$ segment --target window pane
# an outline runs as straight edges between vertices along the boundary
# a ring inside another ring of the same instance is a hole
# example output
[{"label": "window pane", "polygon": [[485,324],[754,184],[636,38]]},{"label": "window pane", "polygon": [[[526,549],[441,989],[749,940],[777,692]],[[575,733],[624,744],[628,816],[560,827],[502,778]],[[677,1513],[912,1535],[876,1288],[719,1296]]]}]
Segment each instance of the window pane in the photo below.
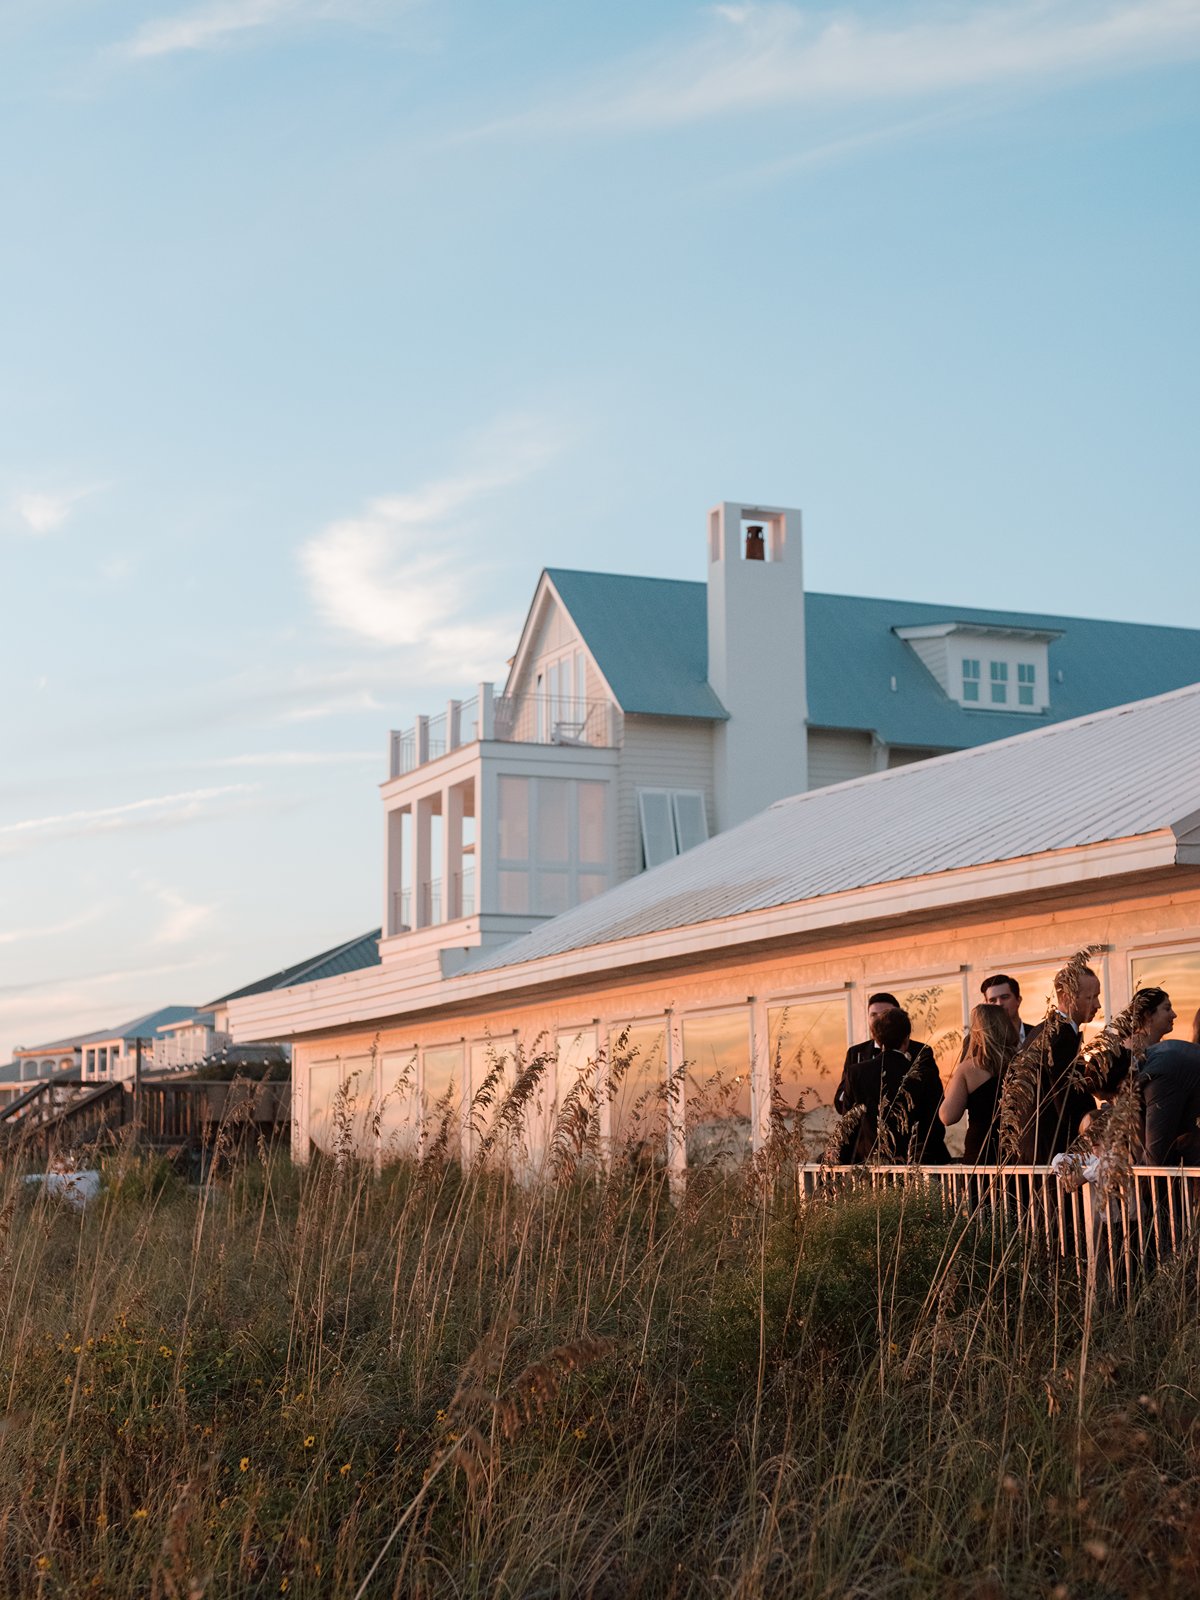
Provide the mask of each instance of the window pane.
[{"label": "window pane", "polygon": [[824,999],[803,1001],[768,1009],[769,1050],[777,1113],[791,1126],[798,1111],[805,1112],[804,1128],[810,1155],[821,1153],[836,1117],[831,1106],[848,1046],[845,997],[837,994]]},{"label": "window pane", "polygon": [[1002,704],[1007,702],[1007,685],[998,681],[991,684],[991,702],[998,704]]},{"label": "window pane", "polygon": [[462,1087],[463,1047],[459,1045],[426,1048],[423,1054],[422,1108],[425,1119],[435,1119],[446,1111],[461,1104]]},{"label": "window pane", "polygon": [[644,863],[648,869],[676,856],[677,851],[674,825],[669,792],[658,790],[641,790],[638,795]]},{"label": "window pane", "polygon": [[708,836],[706,809],[703,794],[693,791],[674,791],[671,798],[678,848],[681,853],[707,840]]},{"label": "window pane", "polygon": [[530,890],[529,883],[530,875],[528,870],[503,870],[498,873],[499,906],[500,912],[514,914],[528,914],[530,907]]},{"label": "window pane", "polygon": [[309,1068],[309,1090],[308,1111],[310,1144],[316,1149],[327,1153],[333,1150],[333,1103],[339,1087],[340,1077],[338,1062],[315,1064]]},{"label": "window pane", "polygon": [[[914,985],[899,993],[900,1004],[910,1015],[913,1038],[930,1046],[944,1077],[948,1077],[959,1057],[962,1041],[963,1017],[962,985],[959,979],[938,978],[918,986]],[[874,984],[871,992],[888,986],[884,984]]]},{"label": "window pane", "polygon": [[578,881],[577,900],[581,903],[604,891],[608,886],[606,875],[596,874],[580,874]]},{"label": "window pane", "polygon": [[963,695],[964,701],[978,701],[979,697],[979,682],[964,680],[963,689]]},{"label": "window pane", "polygon": [[415,1155],[419,1146],[420,1117],[417,1090],[417,1055],[415,1051],[404,1053],[385,1053],[381,1060],[381,1096],[378,1109],[380,1150],[384,1161]]},{"label": "window pane", "polygon": [[[577,1088],[582,1080],[586,1083],[597,1054],[597,1033],[591,1028],[557,1034],[554,1064],[540,1082],[528,1116],[528,1136],[529,1152],[536,1165],[543,1158],[559,1128],[560,1113],[573,1089],[577,1091],[573,1103],[593,1115],[593,1103],[585,1092],[581,1095]],[[563,1139],[568,1140],[580,1130],[580,1124],[573,1113],[562,1131]]]},{"label": "window pane", "polygon": [[566,865],[569,860],[569,832],[568,807],[570,796],[570,783],[562,779],[539,779],[536,854],[538,860],[547,864]]},{"label": "window pane", "polygon": [[368,1057],[350,1058],[343,1063],[345,1075],[345,1089],[340,1105],[334,1103],[335,1140],[349,1145],[354,1154],[361,1158],[373,1157],[376,1145],[373,1123],[376,1109],[374,1062]]},{"label": "window pane", "polygon": [[536,909],[541,914],[556,915],[569,908],[569,874],[565,871],[554,871],[542,870],[537,873],[537,900]]},{"label": "window pane", "polygon": [[529,779],[513,776],[501,776],[498,781],[498,800],[499,856],[501,860],[527,861],[530,855],[529,814]]},{"label": "window pane", "polygon": [[[485,1135],[491,1130],[496,1113],[510,1086],[511,1049],[509,1040],[476,1041],[470,1045],[470,1091],[471,1101],[468,1112],[471,1125],[467,1134],[472,1140]],[[479,1099],[483,1090],[484,1100]]]},{"label": "window pane", "polygon": [[665,1152],[666,1108],[666,1035],[663,1023],[651,1022],[613,1028],[610,1035],[609,1084],[612,1141],[617,1151],[635,1160],[644,1157],[661,1158]]},{"label": "window pane", "polygon": [[1191,949],[1150,956],[1134,957],[1131,964],[1132,989],[1154,986],[1166,989],[1178,1016],[1170,1037],[1186,1040],[1192,1039],[1197,1012],[1200,1008],[1200,950]]},{"label": "window pane", "polygon": [[1021,684],[1018,689],[1019,701],[1020,705],[1025,705],[1032,706],[1034,702],[1034,691],[1031,685]]},{"label": "window pane", "polygon": [[993,682],[1007,682],[1008,676],[1008,665],[1004,662],[992,661],[990,664],[990,677]]},{"label": "window pane", "polygon": [[685,1082],[685,1112],[688,1130],[688,1161],[734,1161],[744,1158],[751,1146],[751,1066],[749,1050],[749,1012],[741,1011],[685,1019],[682,1032],[684,1057],[687,1064]]},{"label": "window pane", "polygon": [[578,815],[578,857],[581,865],[605,867],[607,862],[606,814],[607,784],[593,781],[581,781],[576,784]]}]

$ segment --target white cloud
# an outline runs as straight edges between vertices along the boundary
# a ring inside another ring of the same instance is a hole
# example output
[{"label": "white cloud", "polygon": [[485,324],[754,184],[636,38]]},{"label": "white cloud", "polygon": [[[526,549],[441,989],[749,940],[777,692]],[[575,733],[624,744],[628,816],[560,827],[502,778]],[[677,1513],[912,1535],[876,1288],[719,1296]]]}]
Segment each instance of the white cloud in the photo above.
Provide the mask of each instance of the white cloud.
[{"label": "white cloud", "polygon": [[25,530],[39,536],[55,532],[66,523],[76,504],[96,492],[101,486],[94,485],[74,490],[53,492],[45,491],[25,491],[17,494],[12,501],[12,512]]},{"label": "white cloud", "polygon": [[986,6],[884,8],[876,18],[833,8],[822,13],[793,4],[718,5],[709,12],[702,33],[627,63],[565,99],[511,120],[507,126],[636,129],[663,127],[772,108],[907,99],[989,86],[1014,86],[1076,76],[1125,72],[1200,55],[1200,0],[1126,0],[1100,6],[1093,0],[1022,0]]},{"label": "white cloud", "polygon": [[55,923],[17,929],[0,930],[0,945],[23,945],[33,940],[61,936],[93,923],[103,914],[104,907],[98,907]]},{"label": "white cloud", "polygon": [[259,787],[255,784],[229,784],[146,798],[114,806],[47,815],[0,825],[0,853],[11,853],[18,849],[48,840],[108,833],[133,827],[172,825],[197,821],[213,813],[214,802],[252,795]]},{"label": "white cloud", "polygon": [[483,615],[463,620],[481,557],[480,514],[491,496],[528,478],[546,464],[560,446],[555,431],[527,419],[515,419],[494,427],[475,449],[473,463],[458,476],[436,481],[409,493],[373,500],[360,515],[335,521],[302,546],[298,556],[315,606],[328,623],[381,646],[419,646],[426,675],[465,678],[491,673],[511,650],[515,618]]},{"label": "white cloud", "polygon": [[124,53],[143,60],[180,53],[219,50],[249,35],[315,22],[353,19],[363,13],[364,6],[349,0],[219,0],[212,4],[146,22],[123,47]]},{"label": "white cloud", "polygon": [[159,944],[178,944],[188,939],[206,923],[216,909],[215,905],[190,902],[179,892],[163,886],[153,885],[153,892],[164,909],[164,918],[154,934],[154,943]]},{"label": "white cloud", "polygon": [[382,746],[375,751],[270,751],[246,753],[233,756],[214,758],[201,764],[218,767],[299,767],[352,764],[383,763],[384,753]]}]

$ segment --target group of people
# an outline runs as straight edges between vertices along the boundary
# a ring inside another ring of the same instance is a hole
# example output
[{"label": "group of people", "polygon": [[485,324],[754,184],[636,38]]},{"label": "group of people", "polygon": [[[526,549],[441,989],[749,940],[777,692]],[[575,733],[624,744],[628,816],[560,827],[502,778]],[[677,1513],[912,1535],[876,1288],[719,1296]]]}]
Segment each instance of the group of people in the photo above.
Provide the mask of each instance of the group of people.
[{"label": "group of people", "polygon": [[1093,970],[1076,962],[1055,975],[1055,1007],[1036,1025],[1023,1022],[1019,981],[1002,972],[987,977],[981,985],[982,1003],[974,1006],[959,1060],[944,1090],[930,1046],[912,1038],[911,1018],[890,992],[872,994],[867,1007],[871,1038],[849,1048],[834,1102],[839,1118],[837,1158],[844,1163],[873,1160],[943,1164],[950,1161],[944,1131],[966,1119],[963,1162],[990,1166],[1004,1159],[1041,1166],[1069,1148],[1095,1123],[1102,1103],[1112,1103],[1134,1071],[1140,1159],[1146,1165],[1200,1165],[1200,1010],[1193,1021],[1191,1041],[1166,1039],[1177,1019],[1168,994],[1160,988],[1139,989],[1124,1014],[1122,1027],[1110,1023],[1101,1049],[1084,1048],[1082,1029],[1100,1010],[1100,982]]}]

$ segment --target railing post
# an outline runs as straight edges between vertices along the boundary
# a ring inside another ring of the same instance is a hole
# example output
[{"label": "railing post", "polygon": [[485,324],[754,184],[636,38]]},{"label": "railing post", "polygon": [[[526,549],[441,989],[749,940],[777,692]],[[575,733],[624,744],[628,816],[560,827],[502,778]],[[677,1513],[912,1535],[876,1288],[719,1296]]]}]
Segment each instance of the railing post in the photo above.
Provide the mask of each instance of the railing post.
[{"label": "railing post", "polygon": [[421,767],[429,761],[429,716],[417,716],[415,730],[415,767]]},{"label": "railing post", "polygon": [[446,715],[447,739],[447,751],[457,750],[461,744],[461,701],[454,699],[448,700]]},{"label": "railing post", "polygon": [[478,736],[481,741],[489,741],[495,739],[494,694],[493,683],[487,682],[478,684]]}]

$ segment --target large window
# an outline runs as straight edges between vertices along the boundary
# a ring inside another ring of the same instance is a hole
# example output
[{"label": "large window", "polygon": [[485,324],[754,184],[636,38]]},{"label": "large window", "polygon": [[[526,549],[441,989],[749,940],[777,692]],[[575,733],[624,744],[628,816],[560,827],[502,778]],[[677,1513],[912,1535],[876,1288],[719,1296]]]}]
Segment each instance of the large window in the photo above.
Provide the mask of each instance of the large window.
[{"label": "large window", "polygon": [[659,1160],[665,1157],[667,1074],[667,1037],[663,1019],[616,1025],[610,1030],[608,1069],[611,1138],[615,1153],[632,1161]]},{"label": "large window", "polygon": [[[598,1047],[597,1033],[593,1027],[559,1033],[552,1049],[552,1060],[539,1084],[528,1118],[529,1151],[536,1165],[543,1159],[562,1121],[564,1108],[569,1100],[589,1116],[594,1117],[594,1068]],[[573,1110],[562,1130],[563,1139],[576,1138],[583,1124]]]},{"label": "large window", "polygon": [[707,818],[704,796],[700,791],[653,789],[638,790],[638,800],[644,865],[650,869],[708,839]]},{"label": "large window", "polygon": [[768,1008],[768,1035],[773,1111],[787,1129],[795,1129],[801,1114],[809,1152],[816,1155],[824,1146],[837,1114],[831,1109],[848,1045],[846,994],[838,993],[823,998],[805,999]]},{"label": "large window", "polygon": [[420,1143],[420,1099],[418,1091],[418,1058],[416,1050],[405,1052],[385,1052],[381,1059],[380,1099],[378,1109],[378,1129],[381,1154],[384,1161],[413,1156],[418,1152]]},{"label": "large window", "polygon": [[1018,703],[1023,706],[1033,707],[1035,701],[1036,671],[1034,664],[1030,663],[1019,663],[1017,669],[1018,697]]},{"label": "large window", "polygon": [[421,1110],[422,1134],[425,1147],[440,1146],[450,1155],[457,1155],[460,1150],[464,1059],[464,1047],[460,1044],[424,1048],[422,1052]]},{"label": "large window", "polygon": [[1131,992],[1143,987],[1157,986],[1167,990],[1177,1015],[1171,1038],[1192,1040],[1197,1013],[1200,1009],[1200,950],[1193,948],[1148,955],[1134,956],[1131,962]]},{"label": "large window", "polygon": [[963,693],[962,695],[964,702],[978,702],[980,697],[981,662],[977,659],[964,659],[962,663]]},{"label": "large window", "polygon": [[734,1163],[749,1155],[752,1141],[752,1113],[749,1011],[744,1010],[688,1017],[682,1024],[683,1055],[686,1064],[685,1099],[688,1161]]},{"label": "large window", "polygon": [[1008,663],[994,660],[990,662],[990,678],[991,698],[992,704],[1008,704]]},{"label": "large window", "polygon": [[498,779],[498,868],[499,910],[509,913],[555,915],[603,890],[608,884],[608,784],[600,781],[505,775]]}]

